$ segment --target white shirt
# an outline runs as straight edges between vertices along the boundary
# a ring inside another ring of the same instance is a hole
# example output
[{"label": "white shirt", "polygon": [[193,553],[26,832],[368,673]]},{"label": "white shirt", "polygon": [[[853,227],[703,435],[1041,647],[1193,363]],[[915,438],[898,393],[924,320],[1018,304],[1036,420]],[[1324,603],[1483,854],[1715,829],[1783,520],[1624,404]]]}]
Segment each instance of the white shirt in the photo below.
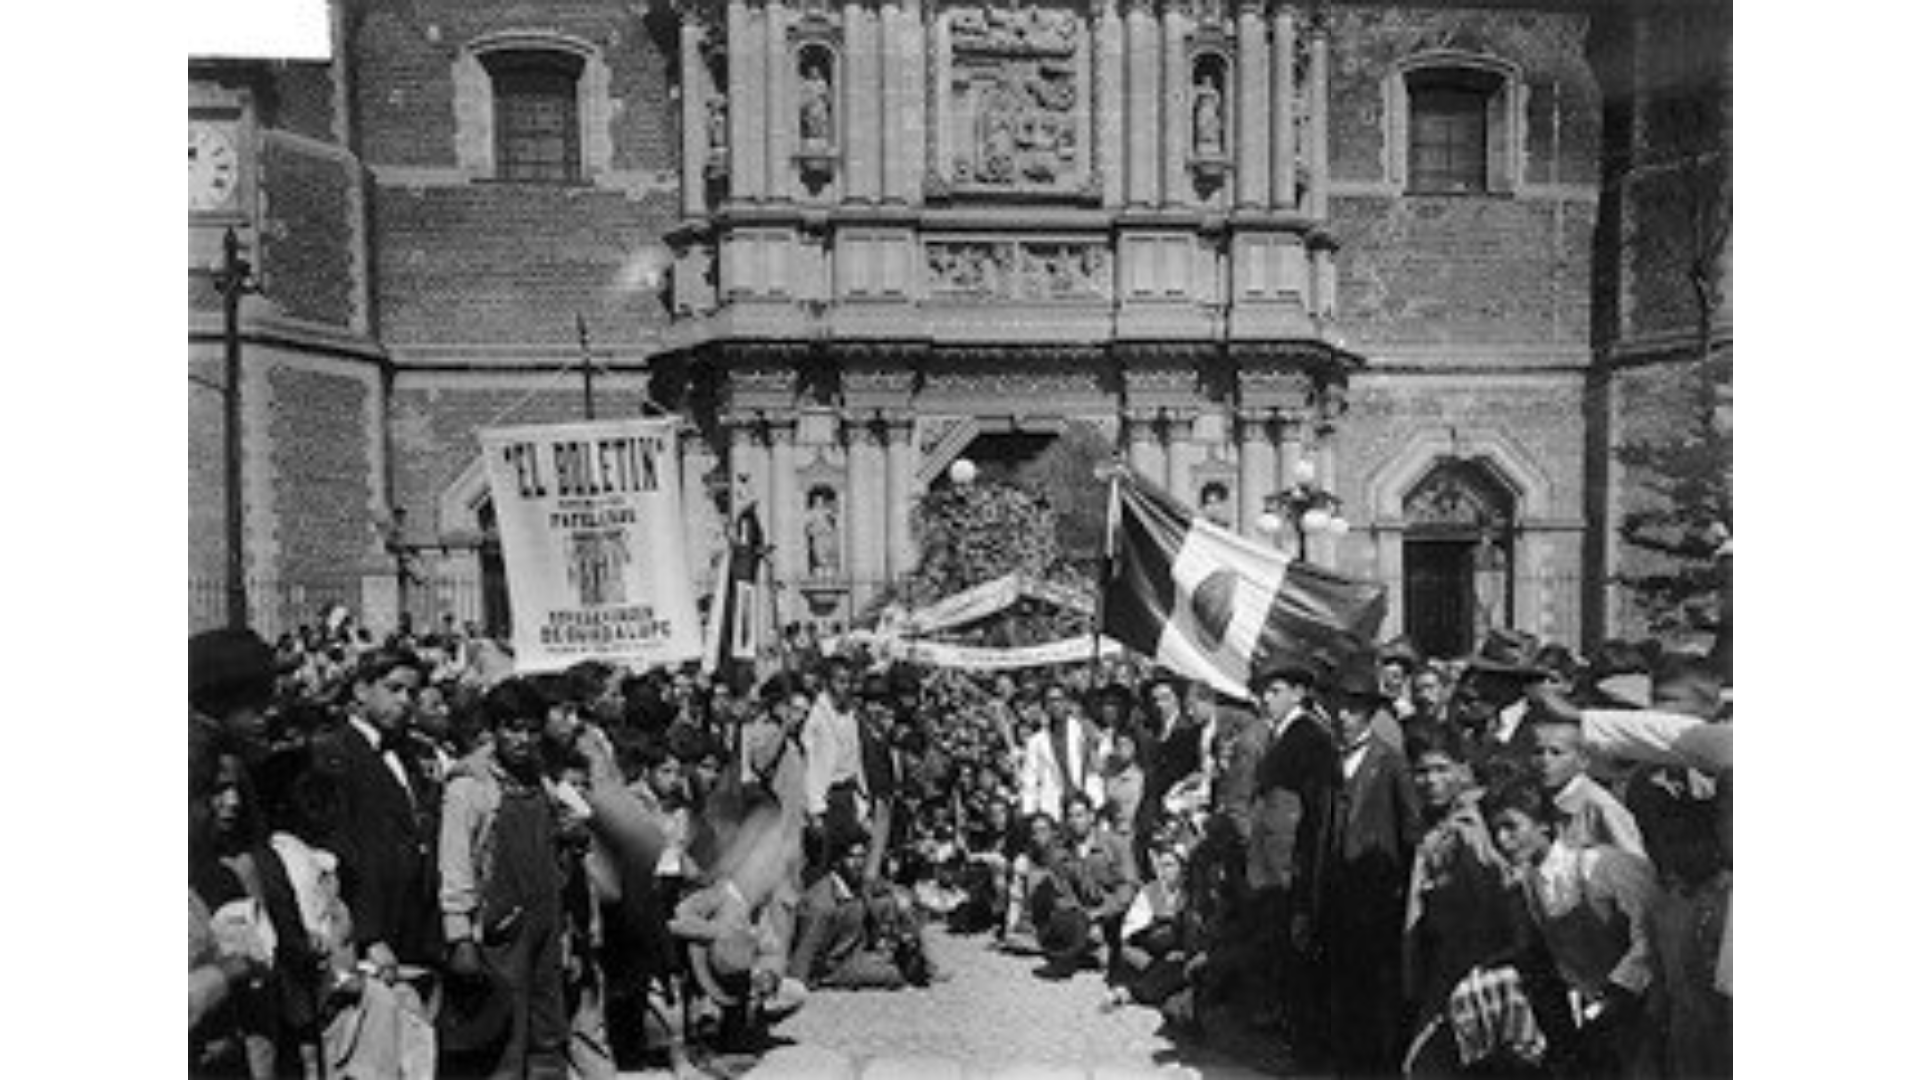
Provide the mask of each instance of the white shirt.
[{"label": "white shirt", "polygon": [[837,784],[851,779],[864,792],[866,785],[860,746],[858,721],[851,711],[842,711],[835,707],[830,693],[823,691],[816,700],[802,728],[801,741],[806,763],[806,807],[811,814],[825,813],[828,789]]},{"label": "white shirt", "polygon": [[1052,728],[1033,733],[1027,740],[1019,774],[1020,809],[1023,816],[1042,811],[1058,821],[1062,817],[1067,783],[1072,782],[1089,796],[1096,810],[1105,801],[1104,783],[1098,771],[1098,763],[1110,748],[1110,737],[1104,734],[1094,746],[1090,761],[1087,751],[1088,726],[1077,718],[1068,718],[1064,743],[1069,761],[1059,763],[1054,754]]},{"label": "white shirt", "polygon": [[1346,780],[1350,781],[1354,779],[1365,755],[1372,742],[1372,737],[1369,732],[1357,742],[1343,751],[1342,758],[1343,774]]},{"label": "white shirt", "polygon": [[1522,698],[1499,711],[1496,716],[1493,733],[1494,741],[1503,744],[1510,743],[1516,735],[1527,712],[1527,700]]},{"label": "white shirt", "polygon": [[404,766],[396,752],[391,750],[382,750],[382,734],[373,724],[358,716],[350,715],[348,719],[351,726],[378,752],[389,771],[393,774],[410,801],[415,797]]}]

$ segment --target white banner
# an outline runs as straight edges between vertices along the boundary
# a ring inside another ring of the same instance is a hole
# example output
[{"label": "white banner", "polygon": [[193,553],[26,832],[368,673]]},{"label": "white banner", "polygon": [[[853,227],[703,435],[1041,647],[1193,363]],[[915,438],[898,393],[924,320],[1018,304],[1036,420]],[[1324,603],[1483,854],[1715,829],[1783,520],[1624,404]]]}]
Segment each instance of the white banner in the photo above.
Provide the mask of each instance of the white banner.
[{"label": "white banner", "polygon": [[952,595],[917,611],[895,614],[891,620],[883,616],[881,629],[897,633],[927,634],[962,626],[997,613],[1026,597],[1042,599],[1066,610],[1090,616],[1096,612],[1091,595],[1081,595],[1066,587],[1032,579],[1015,572]]},{"label": "white banner", "polygon": [[[869,645],[883,658],[932,666],[970,670],[1002,670],[1084,663],[1094,656],[1094,635],[1083,635],[1038,645],[1002,648],[985,647],[897,637],[865,631],[852,631],[837,641]],[[1127,646],[1103,636],[1099,641],[1099,658],[1104,659],[1126,655]]]},{"label": "white banner", "polygon": [[479,433],[507,571],[517,671],[554,671],[588,658],[641,668],[699,658],[701,635],[685,548],[674,420],[620,420],[484,430]]}]

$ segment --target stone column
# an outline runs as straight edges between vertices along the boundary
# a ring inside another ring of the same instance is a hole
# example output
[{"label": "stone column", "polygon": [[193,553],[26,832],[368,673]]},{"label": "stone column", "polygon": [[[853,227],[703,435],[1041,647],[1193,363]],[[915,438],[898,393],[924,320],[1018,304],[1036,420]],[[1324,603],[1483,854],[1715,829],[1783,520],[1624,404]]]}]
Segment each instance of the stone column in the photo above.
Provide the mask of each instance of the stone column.
[{"label": "stone column", "polygon": [[1261,18],[1262,0],[1241,0],[1238,12],[1236,73],[1238,94],[1234,115],[1238,144],[1233,148],[1236,165],[1236,202],[1241,207],[1257,207],[1266,203],[1269,193],[1266,114],[1269,104],[1263,99],[1269,90],[1268,53],[1267,38]]},{"label": "stone column", "polygon": [[912,51],[900,0],[883,0],[880,17],[879,45],[881,52],[881,107],[877,132],[881,147],[882,168],[881,193],[884,202],[901,203],[908,200],[907,160],[920,149],[910,130],[909,118],[917,113],[917,107],[909,95],[909,68],[920,63],[920,57]]},{"label": "stone column", "polygon": [[885,414],[887,503],[886,514],[887,579],[896,582],[903,580],[912,572],[917,554],[911,532],[912,485],[915,467],[912,418],[909,412],[890,410]]},{"label": "stone column", "polygon": [[852,608],[857,611],[872,595],[885,576],[886,494],[886,466],[881,433],[870,412],[845,414],[842,424],[848,452],[848,482],[847,503],[841,526],[847,538],[848,575]]},{"label": "stone column", "polygon": [[843,5],[843,46],[842,85],[836,86],[838,107],[846,112],[836,132],[844,151],[848,198],[872,203],[879,198],[882,172],[879,157],[879,133],[882,120],[882,75],[872,14],[861,3],[849,1]]},{"label": "stone column", "polygon": [[[1302,440],[1302,422],[1297,415],[1282,413],[1279,420],[1279,443],[1276,484],[1276,488],[1291,487],[1297,480],[1296,469],[1303,455]],[[1292,550],[1296,537],[1291,520],[1283,520],[1282,531],[1279,540],[1283,548]]]},{"label": "stone column", "polygon": [[765,149],[762,185],[769,199],[791,198],[796,175],[791,163],[798,123],[797,108],[797,79],[786,43],[787,9],[780,4],[764,4],[760,21],[762,54]]},{"label": "stone column", "polygon": [[1199,448],[1194,439],[1196,412],[1190,408],[1170,411],[1168,427],[1167,470],[1167,490],[1177,500],[1191,506],[1197,502],[1192,468],[1200,459]]},{"label": "stone column", "polygon": [[1094,122],[1095,160],[1103,181],[1103,203],[1110,208],[1125,202],[1128,134],[1126,29],[1115,0],[1095,0],[1095,105]]},{"label": "stone column", "polygon": [[1272,436],[1273,427],[1267,409],[1242,409],[1237,415],[1239,430],[1239,443],[1240,530],[1246,535],[1257,535],[1257,520],[1265,508],[1265,498],[1278,489],[1276,448]]},{"label": "stone column", "polygon": [[1151,0],[1131,0],[1126,17],[1126,35],[1128,59],[1126,96],[1128,161],[1126,190],[1128,204],[1135,206],[1152,205],[1160,200],[1157,138],[1161,129],[1159,83],[1158,28],[1153,18]]},{"label": "stone column", "polygon": [[1160,126],[1161,142],[1157,150],[1158,159],[1162,167],[1161,200],[1163,204],[1185,203],[1191,201],[1185,196],[1190,189],[1186,174],[1191,131],[1191,119],[1188,108],[1190,74],[1187,67],[1185,44],[1185,16],[1170,3],[1163,10],[1160,33],[1161,42],[1162,120]]},{"label": "stone column", "polygon": [[709,149],[707,113],[710,97],[700,52],[701,27],[690,11],[683,19],[679,32],[681,76],[681,191],[683,216],[694,217],[705,213],[705,184],[704,169],[709,157]]},{"label": "stone column", "polygon": [[1329,76],[1329,46],[1326,16],[1318,13],[1309,23],[1308,105],[1309,113],[1308,149],[1309,163],[1308,211],[1316,219],[1324,220],[1327,212],[1327,190],[1330,174],[1328,138]]},{"label": "stone column", "polygon": [[765,163],[766,87],[762,65],[764,58],[764,22],[751,14],[744,0],[728,0],[728,40],[730,189],[734,198],[750,200],[764,198],[765,190],[762,179]]},{"label": "stone column", "polygon": [[697,589],[710,578],[712,568],[708,557],[713,553],[708,550],[708,520],[713,514],[705,487],[701,435],[697,425],[683,417],[677,428],[677,445],[683,516],[683,541]]},{"label": "stone column", "polygon": [[1158,414],[1156,410],[1144,409],[1129,409],[1125,416],[1129,450],[1129,464],[1136,474],[1158,485],[1164,485],[1166,481],[1166,455],[1158,430]]},{"label": "stone column", "polygon": [[800,579],[804,570],[803,493],[798,491],[795,473],[795,454],[796,418],[791,415],[770,418],[768,427],[771,473],[769,488],[770,506],[765,524],[769,541],[775,548],[772,561],[774,578],[781,583],[792,583]]},{"label": "stone column", "polygon": [[1295,19],[1291,10],[1276,6],[1271,16],[1273,40],[1271,74],[1270,119],[1272,164],[1271,185],[1271,205],[1277,208],[1295,207],[1297,184],[1296,172],[1295,67]]}]

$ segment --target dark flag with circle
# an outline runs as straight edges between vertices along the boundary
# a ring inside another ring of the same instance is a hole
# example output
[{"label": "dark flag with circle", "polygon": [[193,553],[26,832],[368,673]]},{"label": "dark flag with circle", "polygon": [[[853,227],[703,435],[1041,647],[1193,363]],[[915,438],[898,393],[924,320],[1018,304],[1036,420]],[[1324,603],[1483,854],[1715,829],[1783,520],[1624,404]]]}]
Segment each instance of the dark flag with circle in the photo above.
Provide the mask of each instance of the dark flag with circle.
[{"label": "dark flag with circle", "polygon": [[1249,675],[1284,657],[1336,657],[1373,641],[1386,614],[1386,589],[1381,584],[1356,580],[1296,559],[1206,521],[1156,487],[1127,473],[1118,475],[1109,525],[1110,569],[1103,587],[1101,632],[1155,659],[1158,663],[1233,696],[1246,698]]}]

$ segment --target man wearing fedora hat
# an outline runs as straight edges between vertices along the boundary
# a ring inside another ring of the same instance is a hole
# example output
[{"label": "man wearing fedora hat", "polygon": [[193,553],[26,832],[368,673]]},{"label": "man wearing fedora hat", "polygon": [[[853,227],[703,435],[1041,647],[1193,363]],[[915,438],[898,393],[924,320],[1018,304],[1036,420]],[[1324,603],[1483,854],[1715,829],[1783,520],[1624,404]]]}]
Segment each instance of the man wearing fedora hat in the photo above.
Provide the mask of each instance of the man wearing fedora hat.
[{"label": "man wearing fedora hat", "polygon": [[1401,1013],[1400,941],[1411,857],[1421,832],[1418,804],[1404,756],[1374,733],[1374,719],[1392,703],[1380,687],[1376,656],[1365,649],[1344,656],[1323,683],[1321,693],[1332,713],[1341,756],[1341,782],[1334,794],[1332,853],[1325,874],[1326,932],[1330,1029],[1334,1063],[1341,1072],[1371,1075],[1392,1069]]},{"label": "man wearing fedora hat", "polygon": [[1261,705],[1264,746],[1255,768],[1254,789],[1259,792],[1260,808],[1249,833],[1258,828],[1257,851],[1249,858],[1249,880],[1263,886],[1256,907],[1268,912],[1278,939],[1279,1012],[1255,1016],[1257,1022],[1283,1021],[1296,1057],[1311,1065],[1327,1053],[1324,947],[1325,871],[1333,840],[1334,799],[1340,783],[1338,751],[1328,723],[1308,696],[1322,681],[1325,663],[1307,656],[1276,654],[1272,663],[1253,673],[1248,685]]},{"label": "man wearing fedora hat", "polygon": [[1524,766],[1529,750],[1529,732],[1523,724],[1527,708],[1527,689],[1550,678],[1553,673],[1539,661],[1541,643],[1532,633],[1494,627],[1467,661],[1454,691],[1452,714],[1470,738],[1476,772],[1484,774],[1488,765],[1500,761],[1507,771]]}]

